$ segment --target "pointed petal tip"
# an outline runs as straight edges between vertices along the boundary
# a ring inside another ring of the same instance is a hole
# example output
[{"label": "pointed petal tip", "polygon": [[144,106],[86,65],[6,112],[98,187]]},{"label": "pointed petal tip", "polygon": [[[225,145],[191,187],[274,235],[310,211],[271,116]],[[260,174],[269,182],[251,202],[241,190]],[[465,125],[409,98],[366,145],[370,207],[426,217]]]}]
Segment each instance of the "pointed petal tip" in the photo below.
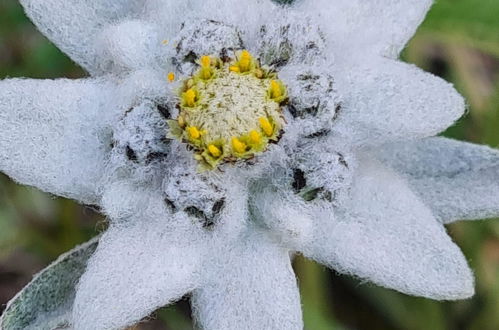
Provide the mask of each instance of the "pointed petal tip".
[{"label": "pointed petal tip", "polygon": [[413,284],[416,284],[407,289],[406,293],[411,295],[420,296],[440,301],[447,301],[462,300],[470,298],[475,294],[475,283],[473,273],[459,248],[453,244],[453,251],[442,251],[442,254],[436,255],[432,258],[428,259],[427,265],[423,265],[427,272],[420,272],[420,276],[425,275],[425,279],[415,280]]},{"label": "pointed petal tip", "polygon": [[365,160],[353,189],[354,198],[348,206],[348,222],[340,216],[338,221],[332,223],[322,222],[316,231],[317,235],[313,242],[301,250],[304,254],[342,273],[349,274],[387,288],[392,288],[406,294],[438,300],[457,300],[472,297],[474,290],[474,282],[473,275],[462,252],[446,233],[445,228],[434,219],[430,212],[416,197],[403,181],[391,171]]},{"label": "pointed petal tip", "polygon": [[441,300],[446,300],[450,301],[455,300],[463,300],[468,299],[474,296],[475,292],[475,281],[473,273],[465,261],[463,266],[458,269],[456,269],[456,273],[452,274],[457,277],[454,279],[444,279],[446,284],[447,288],[440,293],[440,297],[435,298]]},{"label": "pointed petal tip", "polygon": [[386,59],[373,58],[360,64],[356,60],[341,67],[337,74],[337,87],[343,98],[343,111],[332,129],[339,134],[349,137],[354,144],[368,145],[383,144],[387,142],[421,138],[437,135],[451,126],[465,113],[466,107],[465,101],[452,84],[432,74],[425,72],[414,65]]}]

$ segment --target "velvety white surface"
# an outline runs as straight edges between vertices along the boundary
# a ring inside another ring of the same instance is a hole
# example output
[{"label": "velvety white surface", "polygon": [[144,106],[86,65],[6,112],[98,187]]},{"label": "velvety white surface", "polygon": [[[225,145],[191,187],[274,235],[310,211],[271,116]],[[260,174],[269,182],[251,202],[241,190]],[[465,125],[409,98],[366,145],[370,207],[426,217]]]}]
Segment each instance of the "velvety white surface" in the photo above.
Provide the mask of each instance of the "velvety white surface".
[{"label": "velvety white surface", "polygon": [[303,13],[312,15],[328,36],[331,51],[339,57],[346,58],[350,56],[350,51],[359,49],[372,55],[379,55],[393,58],[397,58],[400,52],[408,41],[414,34],[417,28],[421,23],[433,2],[432,0],[329,0],[298,0],[297,5],[297,10]]},{"label": "velvety white surface", "polygon": [[73,308],[73,325],[76,330],[118,329],[137,322],[160,307],[176,301],[199,285],[202,258],[204,249],[200,236],[200,228],[183,214],[171,215],[162,199],[156,194],[151,197],[151,190],[129,187],[128,191],[122,188],[122,192],[134,197],[137,202],[136,206],[142,209],[140,222],[130,217],[121,222],[113,223],[101,238],[97,250],[88,263],[86,272],[80,280]]},{"label": "velvety white surface", "polygon": [[300,299],[296,279],[291,264],[288,250],[279,246],[267,236],[266,232],[252,231],[242,234],[235,246],[221,245],[212,249],[203,266],[205,273],[201,287],[193,292],[192,302],[196,318],[203,330],[236,329],[257,329],[298,330],[303,328]]},{"label": "velvety white surface", "polygon": [[462,220],[482,219],[496,217],[499,212],[499,150],[487,147],[445,138],[435,137],[404,144],[399,143],[386,145],[377,154],[378,158],[407,178],[410,183],[411,187],[430,208],[439,221],[446,223]]},{"label": "velvety white surface", "polygon": [[64,1],[54,0],[20,0],[27,14],[36,25],[38,29],[76,62],[92,74],[100,74],[104,73],[99,69],[99,58],[95,45],[96,39],[103,27],[121,20],[121,19],[135,17],[141,12],[144,2],[143,0],[115,0],[111,1],[99,0],[87,0],[83,1],[75,0]]},{"label": "velvety white surface", "polygon": [[107,155],[110,149],[109,129],[115,109],[106,106],[114,87],[113,83],[101,79],[73,80],[62,79],[56,80],[11,79],[0,81],[0,124],[2,128],[0,134],[0,170],[20,183],[33,186],[45,191],[91,204],[99,202],[99,182],[103,174]]},{"label": "velvety white surface", "polygon": [[373,58],[366,59],[361,63],[354,59],[338,66],[336,76],[338,89],[343,101],[343,107],[337,121],[333,126],[333,131],[351,140],[353,144],[362,146],[382,144],[387,141],[394,141],[421,138],[437,134],[451,125],[464,114],[465,104],[461,95],[455,90],[451,84],[414,66],[389,59]]}]

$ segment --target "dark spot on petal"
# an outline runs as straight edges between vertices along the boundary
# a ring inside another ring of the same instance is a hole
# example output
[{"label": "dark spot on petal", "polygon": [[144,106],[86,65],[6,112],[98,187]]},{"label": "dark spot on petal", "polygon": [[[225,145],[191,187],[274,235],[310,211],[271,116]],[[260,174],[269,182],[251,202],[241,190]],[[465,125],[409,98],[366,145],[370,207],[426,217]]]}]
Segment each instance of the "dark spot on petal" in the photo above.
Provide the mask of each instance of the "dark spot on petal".
[{"label": "dark spot on petal", "polygon": [[154,161],[159,161],[165,159],[167,156],[167,154],[162,152],[151,152],[153,153],[149,153],[146,158],[146,164],[148,164]]},{"label": "dark spot on petal", "polygon": [[184,57],[183,61],[185,62],[192,63],[194,64],[196,61],[198,57],[198,55],[192,51],[191,51]]},{"label": "dark spot on petal", "polygon": [[165,197],[164,201],[167,206],[173,211],[177,210],[176,209],[176,207],[174,203],[170,199],[166,198]]},{"label": "dark spot on petal", "polygon": [[307,182],[306,181],[305,174],[302,170],[298,169],[294,169],[293,176],[294,182],[293,180],[292,186],[294,190],[298,193],[299,192],[306,187]]},{"label": "dark spot on petal", "polygon": [[220,199],[213,205],[212,210],[214,214],[216,214],[220,213],[223,208],[225,204],[225,199]]},{"label": "dark spot on petal", "polygon": [[126,155],[129,161],[137,162],[137,156],[135,151],[128,145],[126,147]]},{"label": "dark spot on petal", "polygon": [[342,110],[342,106],[341,103],[339,104],[335,107],[335,112],[333,116],[333,121],[335,121],[338,117],[340,114]]},{"label": "dark spot on petal", "polygon": [[307,42],[306,49],[310,50],[311,49],[317,49],[318,47],[316,43],[312,41],[311,40],[308,44]]},{"label": "dark spot on petal", "polygon": [[338,162],[346,168],[347,168],[348,170],[349,166],[344,157],[341,153],[338,153]]},{"label": "dark spot on petal", "polygon": [[163,105],[157,105],[157,108],[161,115],[166,119],[171,119],[171,113],[168,107],[169,106]]},{"label": "dark spot on petal", "polygon": [[200,220],[204,228],[212,228],[215,223],[213,220],[206,216],[206,215],[203,211],[198,209],[197,207],[192,206],[185,208],[185,210],[184,210],[187,214]]},{"label": "dark spot on petal", "polygon": [[328,129],[324,129],[314,133],[307,136],[305,137],[308,138],[318,138],[326,136],[330,133],[330,130]]}]

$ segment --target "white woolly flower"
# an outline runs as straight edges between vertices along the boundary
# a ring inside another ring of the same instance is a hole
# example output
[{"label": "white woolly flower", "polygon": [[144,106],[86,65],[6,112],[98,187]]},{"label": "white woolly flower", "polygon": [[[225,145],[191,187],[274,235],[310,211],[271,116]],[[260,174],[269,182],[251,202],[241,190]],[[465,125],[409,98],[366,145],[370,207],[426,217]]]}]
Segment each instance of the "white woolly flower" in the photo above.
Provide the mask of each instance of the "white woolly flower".
[{"label": "white woolly flower", "polygon": [[434,136],[452,124],[464,113],[465,102],[449,83],[396,59],[429,9],[431,0],[304,0],[285,6],[266,0],[188,0],[184,1],[148,0],[90,1],[20,0],[29,15],[41,31],[92,75],[81,80],[47,80],[11,79],[0,81],[0,170],[18,182],[85,203],[99,206],[110,222],[78,283],[72,307],[71,325],[76,329],[117,329],[136,323],[158,308],[190,294],[196,320],[202,329],[303,329],[300,300],[290,258],[299,252],[340,272],[409,294],[441,300],[467,298],[473,294],[473,277],[460,250],[447,235],[443,224],[459,219],[480,218],[499,215],[498,151]]}]

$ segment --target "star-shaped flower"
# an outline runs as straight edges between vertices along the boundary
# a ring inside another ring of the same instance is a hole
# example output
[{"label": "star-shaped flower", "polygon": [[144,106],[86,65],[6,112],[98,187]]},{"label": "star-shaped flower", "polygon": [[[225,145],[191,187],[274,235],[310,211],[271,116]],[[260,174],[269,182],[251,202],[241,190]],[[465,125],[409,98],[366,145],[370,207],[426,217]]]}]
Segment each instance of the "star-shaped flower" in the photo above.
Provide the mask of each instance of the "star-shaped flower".
[{"label": "star-shaped flower", "polygon": [[332,268],[401,292],[442,300],[467,298],[473,294],[473,277],[460,250],[447,235],[443,224],[460,219],[491,217],[499,214],[499,152],[486,148],[434,136],[452,124],[464,113],[465,102],[449,83],[396,59],[430,7],[430,0],[334,0],[299,1],[289,6],[267,1],[204,0],[180,1],[152,0],[88,1],[21,0],[28,14],[43,33],[92,75],[80,80],[44,80],[12,79],[0,81],[0,170],[17,181],[54,194],[99,206],[110,222],[76,287],[71,320],[74,329],[117,329],[133,324],[157,309],[190,294],[196,320],[203,329],[303,329],[300,300],[290,258],[298,252]]}]

